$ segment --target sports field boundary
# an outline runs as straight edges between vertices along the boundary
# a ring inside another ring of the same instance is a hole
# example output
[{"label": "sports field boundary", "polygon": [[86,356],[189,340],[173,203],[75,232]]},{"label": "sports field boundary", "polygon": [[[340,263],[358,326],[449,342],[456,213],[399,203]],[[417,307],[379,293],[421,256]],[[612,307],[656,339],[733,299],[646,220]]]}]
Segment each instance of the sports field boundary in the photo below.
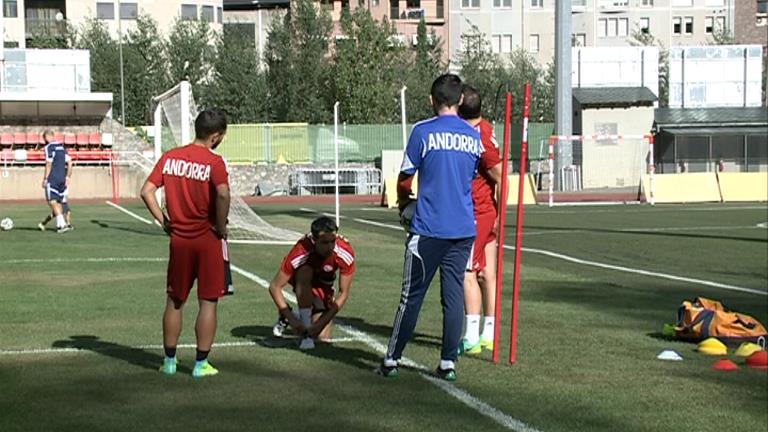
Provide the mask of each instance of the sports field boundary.
[{"label": "sports field boundary", "polygon": [[[430,369],[425,366],[403,357],[401,360],[402,364],[418,371],[419,375],[426,380],[444,391],[465,405],[482,415],[489,418],[498,424],[510,430],[521,432],[540,432],[540,431],[484,402],[452,384],[431,375]],[[386,347],[372,336],[347,324],[343,324],[343,318],[336,318],[340,322],[336,327],[352,337],[356,337],[361,342],[382,355],[386,352]],[[231,263],[231,270],[265,288],[269,288],[269,281]],[[120,211],[141,221],[143,218],[114,203],[107,202],[113,207]],[[287,299],[295,304],[296,300],[294,294],[284,291]]]},{"label": "sports field boundary", "polygon": [[[582,265],[623,272],[636,274],[688,283],[704,285],[709,287],[764,296],[768,296],[768,292],[752,288],[743,287],[712,281],[663,273],[611,264],[592,261],[559,253],[546,250],[523,247],[522,251],[546,256]],[[360,223],[396,230],[402,232],[403,228],[398,225],[389,224],[357,218],[349,218],[345,216],[339,216],[343,219],[348,219]],[[310,208],[300,208],[301,211],[329,216],[335,216],[331,214],[322,212]],[[515,246],[505,245],[504,248],[510,250],[515,250]]]}]

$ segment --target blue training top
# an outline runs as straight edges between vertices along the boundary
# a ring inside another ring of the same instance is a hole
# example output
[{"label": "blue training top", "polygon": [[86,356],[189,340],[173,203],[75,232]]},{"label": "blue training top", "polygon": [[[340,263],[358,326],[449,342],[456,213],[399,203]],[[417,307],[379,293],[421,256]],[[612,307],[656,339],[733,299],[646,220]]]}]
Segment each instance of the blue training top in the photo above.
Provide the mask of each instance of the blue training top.
[{"label": "blue training top", "polygon": [[401,168],[402,172],[413,176],[418,170],[418,197],[416,210],[411,223],[410,232],[435,238],[452,239],[476,236],[473,202],[471,193],[472,181],[476,174],[479,160],[484,149],[482,145],[479,132],[464,120],[453,114],[447,114],[417,123],[414,127],[410,136]]},{"label": "blue training top", "polygon": [[45,146],[45,152],[46,162],[51,162],[51,170],[47,179],[48,183],[52,185],[59,185],[65,183],[66,179],[66,162],[70,160],[70,158],[63,144],[55,142],[51,142]]}]

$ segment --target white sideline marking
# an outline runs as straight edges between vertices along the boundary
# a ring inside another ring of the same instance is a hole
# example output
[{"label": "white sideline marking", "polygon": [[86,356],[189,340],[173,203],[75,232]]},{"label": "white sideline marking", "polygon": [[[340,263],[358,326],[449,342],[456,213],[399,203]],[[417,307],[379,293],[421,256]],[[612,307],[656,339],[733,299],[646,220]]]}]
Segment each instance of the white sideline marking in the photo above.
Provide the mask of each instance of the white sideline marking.
[{"label": "white sideline marking", "polygon": [[38,263],[73,263],[82,262],[86,263],[121,262],[166,262],[167,258],[135,257],[100,257],[98,258],[45,258],[23,259],[13,259],[2,262],[5,264],[15,264]]},{"label": "white sideline marking", "polygon": [[[664,232],[687,231],[728,230],[738,230],[755,229],[759,227],[759,226],[710,226],[688,227],[659,227],[637,228],[611,229],[602,230],[597,233],[604,233],[641,232]],[[524,235],[536,235],[559,234],[594,232],[589,229],[567,229],[559,230],[555,229],[555,230],[524,232]]]},{"label": "white sideline marking", "polygon": [[[99,349],[77,348],[39,348],[11,350],[0,350],[0,355],[22,355],[45,354],[74,353],[89,353],[115,350],[136,349],[142,349],[161,350],[164,348],[162,344],[146,344],[135,346],[124,346],[106,347]],[[250,347],[260,345],[256,342],[252,341],[235,341],[231,342],[218,342],[213,344],[213,348]],[[340,338],[333,338],[327,343],[340,343],[357,342],[358,339],[351,337],[342,337]],[[177,349],[191,349],[196,348],[196,344],[178,344]]]},{"label": "white sideline marking", "polygon": [[[539,254],[575,263],[607,269],[638,274],[683,282],[687,282],[695,284],[699,284],[721,289],[744,292],[757,295],[768,296],[768,292],[750,288],[743,287],[705,280],[685,277],[639,269],[632,268],[586,260],[550,251],[523,247],[522,251]],[[362,223],[385,227],[402,231],[402,227],[396,225],[379,223],[362,219],[352,219]],[[514,246],[504,245],[505,249],[514,250]],[[313,211],[310,209],[300,209],[304,211]]]},{"label": "white sideline marking", "polygon": [[758,223],[756,226],[759,228],[768,228],[768,222],[764,222],[762,223]]},{"label": "white sideline marking", "polygon": [[118,210],[131,216],[145,223],[146,224],[153,225],[153,222],[145,218],[140,216],[133,212],[121,206],[110,201],[106,201],[106,205],[107,204]]},{"label": "white sideline marking", "polygon": [[734,211],[745,210],[753,210],[757,209],[764,210],[768,209],[768,206],[747,206],[725,207],[704,207],[680,208],[675,205],[656,205],[655,207],[639,206],[626,207],[622,206],[618,206],[608,209],[590,209],[586,208],[579,210],[555,210],[543,208],[533,208],[530,210],[526,210],[526,213],[547,214],[574,214],[597,213],[602,213],[641,212],[675,211],[684,212]]},{"label": "white sideline marking", "polygon": [[[467,406],[488,417],[508,429],[523,432],[536,432],[537,430],[497,409],[448,382],[441,380],[430,375],[430,370],[425,366],[403,357],[401,361],[404,365],[418,370],[421,376]],[[338,323],[336,327],[383,355],[387,350],[385,346],[370,335],[351,326]],[[253,281],[265,288],[269,288],[269,282],[262,278],[235,265],[231,265],[232,270]],[[286,297],[295,304],[295,296],[286,292]]]}]

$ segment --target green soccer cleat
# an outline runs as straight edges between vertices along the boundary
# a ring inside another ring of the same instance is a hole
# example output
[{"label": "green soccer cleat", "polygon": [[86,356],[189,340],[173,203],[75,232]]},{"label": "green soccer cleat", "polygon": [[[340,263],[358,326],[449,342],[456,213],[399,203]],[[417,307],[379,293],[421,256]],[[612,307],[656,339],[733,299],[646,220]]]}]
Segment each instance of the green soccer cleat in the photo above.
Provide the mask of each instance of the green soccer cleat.
[{"label": "green soccer cleat", "polygon": [[494,341],[492,340],[481,338],[480,343],[481,347],[486,350],[493,351],[494,347]]},{"label": "green soccer cleat", "polygon": [[442,369],[438,366],[435,371],[435,376],[446,381],[452,382],[456,381],[457,377],[455,369]]},{"label": "green soccer cleat", "polygon": [[461,355],[465,354],[470,355],[475,355],[480,354],[482,349],[481,342],[478,342],[474,344],[469,343],[467,339],[462,339],[459,349],[459,354]]},{"label": "green soccer cleat", "polygon": [[193,378],[202,378],[216,375],[219,371],[215,368],[206,360],[203,364],[199,365],[195,365],[194,370],[193,368],[192,374]]},{"label": "green soccer cleat", "polygon": [[166,375],[175,375],[177,368],[177,361],[175,358],[171,359],[166,357],[164,360],[163,365],[158,370]]}]

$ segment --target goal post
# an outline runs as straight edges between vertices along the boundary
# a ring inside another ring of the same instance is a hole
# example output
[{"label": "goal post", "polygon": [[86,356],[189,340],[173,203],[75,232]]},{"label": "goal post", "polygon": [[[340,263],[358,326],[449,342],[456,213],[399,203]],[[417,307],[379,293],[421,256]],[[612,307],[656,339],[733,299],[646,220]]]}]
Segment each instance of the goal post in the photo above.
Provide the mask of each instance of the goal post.
[{"label": "goal post", "polygon": [[[645,196],[652,204],[652,192],[644,190],[644,177],[648,174],[653,185],[653,136],[649,134],[639,135],[593,135],[549,136],[548,184],[548,201],[550,207],[559,204],[579,202],[641,202]],[[563,142],[571,142],[573,150],[573,163],[568,166],[555,166],[556,153]]]},{"label": "goal post", "polygon": [[[198,113],[198,108],[195,102],[191,86],[186,80],[165,92],[153,98],[155,108],[153,113],[154,143],[155,156],[158,161],[162,153],[171,149],[191,143],[194,136],[194,122]],[[303,235],[298,232],[273,226],[260,217],[239,195],[232,194],[228,224],[230,243],[263,244],[281,244],[292,245]],[[236,186],[238,179],[233,175],[229,175],[231,190],[239,190]]]}]

